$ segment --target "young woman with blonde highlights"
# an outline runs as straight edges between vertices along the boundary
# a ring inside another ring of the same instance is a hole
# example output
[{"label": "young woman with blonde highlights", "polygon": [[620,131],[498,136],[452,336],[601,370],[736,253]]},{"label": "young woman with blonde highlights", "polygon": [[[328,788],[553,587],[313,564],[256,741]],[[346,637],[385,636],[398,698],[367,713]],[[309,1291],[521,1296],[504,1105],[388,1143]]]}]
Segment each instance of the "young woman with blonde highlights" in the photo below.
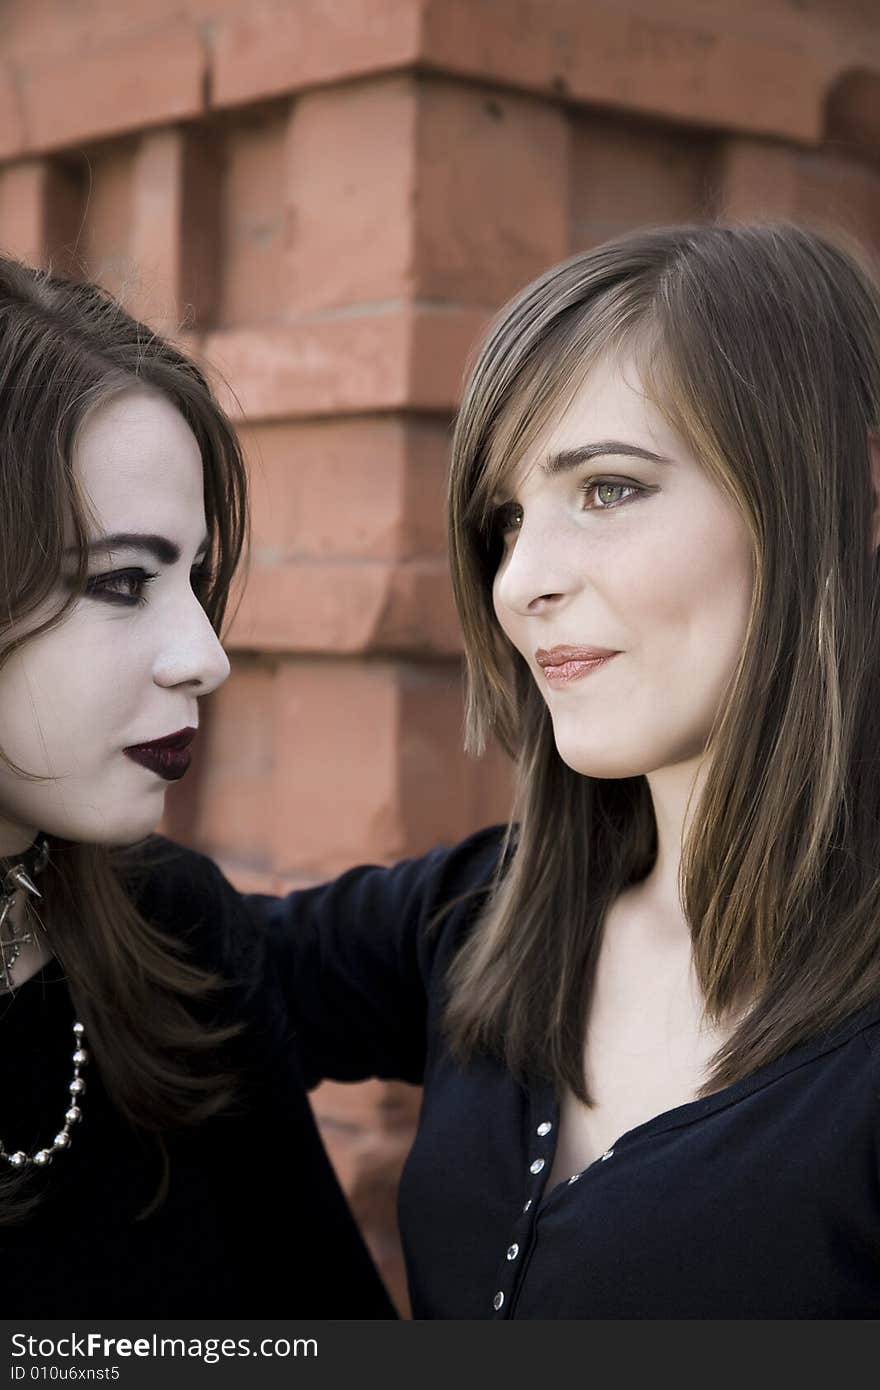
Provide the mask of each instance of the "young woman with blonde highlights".
[{"label": "young woman with blonde highlights", "polygon": [[[320,1144],[288,1038],[287,1014],[239,899],[208,859],[148,838],[162,815],[165,790],[187,771],[201,703],[230,673],[218,634],[246,535],[246,481],[236,437],[199,369],[93,285],[67,280],[0,257],[0,1082],[0,1246],[5,1317],[394,1316]],[[264,1254],[268,1230],[291,1256],[284,1279]]]},{"label": "young woman with blonde highlights", "polygon": [[547,272],[501,312],[471,371],[455,433],[450,491],[451,567],[468,660],[468,741],[476,751],[495,733],[516,761],[518,784],[513,822],[392,869],[362,868],[319,890],[251,902],[268,929],[311,1077],[401,1076],[425,1085],[419,1131],[402,1180],[400,1218],[416,1317],[637,1318],[874,1317],[880,1309],[880,584],[880,289],[860,251],[839,239],[790,224],[651,228],[599,247]]}]

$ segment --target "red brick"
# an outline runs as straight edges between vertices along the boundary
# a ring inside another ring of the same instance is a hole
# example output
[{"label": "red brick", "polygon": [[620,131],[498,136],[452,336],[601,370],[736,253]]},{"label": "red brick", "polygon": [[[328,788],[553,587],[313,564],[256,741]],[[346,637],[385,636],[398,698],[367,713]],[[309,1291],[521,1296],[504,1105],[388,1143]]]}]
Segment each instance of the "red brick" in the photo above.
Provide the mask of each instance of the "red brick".
[{"label": "red brick", "polygon": [[254,549],[256,557],[402,559],[445,552],[446,518],[445,492],[448,467],[449,435],[446,425],[383,416],[243,426],[239,432],[250,467]]},{"label": "red brick", "polygon": [[223,183],[223,151],[210,124],[186,127],[183,148],[183,181],[179,263],[180,267],[179,294],[181,317],[193,330],[201,333],[216,322],[219,310],[221,277],[224,260],[221,202]]},{"label": "red brick", "polygon": [[3,11],[3,54],[18,65],[25,67],[37,60],[63,58],[101,48],[135,44],[167,29],[186,10],[203,23],[213,12],[228,9],[229,0],[145,0],[75,0],[5,0]]},{"label": "red brick", "polygon": [[288,117],[287,103],[238,113],[233,121],[228,119],[214,129],[214,142],[222,168],[216,213],[219,260],[218,298],[212,326],[237,327],[269,323],[283,317],[287,295],[284,256],[284,156]]},{"label": "red brick", "polygon": [[560,107],[507,92],[443,81],[419,83],[416,170],[418,194],[416,209],[416,293],[423,299],[487,305],[493,309],[550,265],[563,258],[568,250],[567,208],[569,184],[568,124]]},{"label": "red brick", "polygon": [[133,156],[129,245],[132,262],[137,269],[137,287],[128,294],[129,310],[160,332],[174,331],[180,323],[181,247],[185,135],[180,130],[149,131],[143,135]]},{"label": "red brick", "polygon": [[138,141],[130,137],[123,140],[105,144],[90,151],[88,157],[88,193],[78,250],[81,273],[96,280],[125,303],[131,298],[134,303],[143,295],[143,288],[139,268],[131,261],[131,242],[134,172]]},{"label": "red brick", "polygon": [[52,157],[47,162],[45,196],[45,242],[47,265],[62,273],[80,274],[82,266],[81,240],[87,212],[90,187],[83,176],[85,171],[81,162],[74,162],[62,157]]},{"label": "red brick", "polygon": [[712,213],[710,176],[715,142],[689,132],[663,130],[646,121],[621,120],[598,112],[572,114],[571,202],[571,251],[580,251],[642,224],[700,219]]},{"label": "red brick", "polygon": [[792,147],[775,143],[738,138],[725,141],[719,155],[717,179],[719,212],[728,217],[771,216],[791,217],[795,214],[797,203],[796,175],[797,151]]},{"label": "red brick", "polygon": [[407,651],[425,655],[449,655],[460,651],[460,635],[445,562],[437,559],[405,562],[354,560],[266,560],[257,555],[250,571],[245,596],[227,638],[231,650],[360,654]]},{"label": "red brick", "polygon": [[0,158],[5,159],[15,156],[23,150],[25,142],[23,118],[14,70],[4,63],[0,68]]},{"label": "red brick", "polygon": [[458,407],[467,367],[485,334],[492,315],[483,310],[435,305],[422,305],[412,314],[409,358],[408,403],[414,408],[442,412]]},{"label": "red brick", "polygon": [[[216,143],[209,129],[192,127],[145,132],[138,143],[106,144],[88,158],[89,185],[81,201],[85,209],[83,221],[93,261],[106,254],[115,270],[115,284],[129,309],[178,344],[184,352],[198,353],[202,333],[216,318],[219,295],[221,231],[219,224],[221,170]],[[93,185],[98,186],[97,205],[93,208]],[[102,245],[109,237],[110,249]]]},{"label": "red brick", "polygon": [[408,1130],[417,1113],[420,1096],[419,1088],[411,1085],[370,1080],[356,1085],[328,1082],[316,1089],[313,1096],[313,1107],[320,1120],[328,1126],[335,1125],[354,1129],[375,1122],[390,1134],[396,1130]]},{"label": "red brick", "polygon": [[97,42],[67,56],[45,61],[33,58],[20,73],[26,145],[33,150],[76,145],[86,140],[200,115],[204,108],[205,51],[194,24],[186,20],[176,20],[131,38],[121,37],[110,43]]},{"label": "red brick", "polygon": [[128,307],[161,332],[174,337],[184,325],[202,330],[216,319],[219,296],[220,264],[223,231],[220,224],[221,167],[217,145],[210,129],[191,127],[145,132],[132,159],[130,255],[136,276],[136,288],[128,295]]},{"label": "red brick", "polygon": [[45,209],[47,168],[44,160],[28,160],[0,168],[0,245],[4,254],[11,255],[34,265],[42,265],[44,261],[46,233]]},{"label": "red brick", "polygon": [[347,0],[344,6],[326,4],[324,0],[259,0],[230,9],[215,20],[213,36],[213,103],[219,106],[235,105],[377,71],[385,71],[412,64],[417,59],[422,0]]},{"label": "red brick", "polygon": [[758,142],[739,140],[728,142],[719,166],[719,202],[722,211],[728,216],[743,217],[759,215],[801,218],[843,228],[880,250],[880,174],[874,167],[852,155],[832,151],[804,151]]},{"label": "red brick", "polygon": [[70,169],[56,159],[36,158],[0,166],[0,246],[5,254],[13,255],[31,264],[64,271],[76,264],[78,238],[82,225],[84,200],[81,185]]},{"label": "red brick", "polygon": [[401,672],[400,685],[401,770],[400,783],[401,816],[409,841],[422,847],[437,842],[453,843],[482,825],[506,820],[511,812],[511,764],[494,744],[480,760],[463,752],[463,686],[459,670],[451,666],[437,670],[409,663]]},{"label": "red brick", "polygon": [[447,490],[451,442],[451,421],[442,417],[438,419],[409,417],[405,423],[404,521],[400,553],[402,557],[446,553],[447,519]]},{"label": "red brick", "polygon": [[640,8],[578,3],[574,0],[510,0],[501,8],[492,0],[428,0],[422,43],[422,61],[436,70],[553,93],[572,102],[595,103],[698,124],[782,134],[809,141],[818,139],[829,61],[819,29],[805,36],[792,26],[781,33],[757,22],[745,29],[726,13],[707,18],[696,6],[671,19],[653,3]]},{"label": "red brick", "polygon": [[203,344],[204,361],[214,370],[220,395],[233,417],[257,420],[358,413],[406,408],[446,413],[457,406],[466,362],[486,328],[489,317],[485,311],[468,308],[422,305],[379,307],[328,316],[303,318],[289,324],[208,333]]},{"label": "red brick", "polygon": [[831,85],[826,99],[825,134],[829,141],[852,147],[873,158],[880,147],[880,53],[878,53],[875,71],[859,67],[843,72]]},{"label": "red brick", "polygon": [[851,155],[806,151],[800,154],[797,163],[797,190],[796,211],[798,215],[827,222],[833,226],[840,226],[880,252],[880,169]]},{"label": "red brick", "polygon": [[353,863],[387,860],[397,856],[402,839],[397,790],[398,684],[394,668],[386,664],[341,661],[302,661],[279,667],[277,715],[273,735],[280,767],[274,794],[272,847],[277,872],[306,871],[320,878],[338,873]]},{"label": "red brick", "polygon": [[461,681],[458,666],[301,660],[273,662],[236,656],[231,678],[206,704],[193,767],[186,780],[169,791],[163,828],[171,837],[202,847],[218,858],[229,877],[243,891],[283,892],[321,880],[360,862],[391,862],[440,842],[453,843],[480,826],[505,820],[510,808],[511,766],[496,747],[480,761],[463,754]]},{"label": "red brick", "polygon": [[[207,333],[203,348],[205,362],[219,374],[218,385],[222,400],[235,419],[264,420],[399,408],[407,403],[407,389],[411,312],[398,308],[329,319],[306,319],[290,325],[268,325]],[[224,390],[223,381],[233,390],[234,398]]]},{"label": "red brick", "polygon": [[[506,811],[508,800],[499,754],[483,766],[462,752],[461,715],[461,681],[457,664],[426,666],[338,661],[290,661],[278,666],[274,742],[279,762],[272,812],[274,831],[274,863],[277,874],[325,877],[361,862],[391,862],[442,841],[452,842]],[[488,777],[493,789],[488,797],[483,785]]]},{"label": "red brick", "polygon": [[[567,125],[560,110],[532,99],[450,83],[399,78],[319,91],[299,98],[292,111],[288,163],[288,306],[300,312],[409,297],[495,306],[547,266],[567,252]],[[529,199],[530,216],[523,218],[523,194]]]},{"label": "red brick", "polygon": [[286,173],[287,197],[286,302],[289,309],[299,312],[401,298],[413,290],[414,220],[418,213],[415,172],[418,93],[414,79],[401,78],[364,83],[305,94],[296,101],[291,115]]},{"label": "red brick", "polygon": [[[273,789],[279,751],[274,744],[275,694],[275,669],[271,663],[237,654],[229,680],[209,697],[202,711],[202,727],[195,748],[194,763],[185,780],[166,798],[166,828],[173,837],[196,843],[253,871],[273,872],[272,841]],[[177,798],[187,796],[187,805],[178,809]],[[238,888],[253,887],[235,876]],[[186,828],[185,816],[189,816],[190,830]]]},{"label": "red brick", "polygon": [[401,1169],[412,1142],[421,1094],[419,1089],[401,1084],[370,1081],[355,1085],[323,1084],[312,1095],[312,1104],[328,1151],[382,1276],[399,1311],[406,1317],[409,1311],[405,1272],[396,1223],[396,1199]]}]

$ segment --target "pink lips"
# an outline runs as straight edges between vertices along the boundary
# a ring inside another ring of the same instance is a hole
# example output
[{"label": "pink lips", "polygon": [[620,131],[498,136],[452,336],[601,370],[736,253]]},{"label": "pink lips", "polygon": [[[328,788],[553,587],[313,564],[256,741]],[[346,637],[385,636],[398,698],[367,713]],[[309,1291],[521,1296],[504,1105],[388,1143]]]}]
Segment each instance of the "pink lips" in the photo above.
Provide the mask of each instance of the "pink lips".
[{"label": "pink lips", "polygon": [[603,667],[608,661],[619,653],[613,650],[593,647],[576,647],[559,645],[548,650],[541,648],[537,649],[534,657],[541,667],[549,684],[562,686],[582,678]]},{"label": "pink lips", "polygon": [[192,756],[189,747],[196,735],[197,729],[193,727],[186,727],[174,733],[146,743],[126,747],[123,751],[132,760],[168,781],[179,780],[189,768]]}]

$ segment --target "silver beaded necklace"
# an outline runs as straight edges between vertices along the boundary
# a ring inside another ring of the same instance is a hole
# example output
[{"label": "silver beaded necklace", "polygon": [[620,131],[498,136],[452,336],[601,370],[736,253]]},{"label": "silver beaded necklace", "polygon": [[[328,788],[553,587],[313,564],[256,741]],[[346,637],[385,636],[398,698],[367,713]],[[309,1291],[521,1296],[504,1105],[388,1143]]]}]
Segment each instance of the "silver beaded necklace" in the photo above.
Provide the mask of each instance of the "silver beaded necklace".
[{"label": "silver beaded necklace", "polygon": [[[45,868],[49,855],[48,839],[39,836],[29,851],[10,867],[0,882],[0,985],[12,991],[11,970],[19,956],[22,946],[34,940],[34,933],[15,928],[10,922],[10,935],[4,938],[3,931],[18,892],[23,891],[37,897],[42,897],[32,879]],[[20,1150],[9,1152],[0,1138],[0,1158],[15,1170],[22,1170],[31,1165],[42,1168],[50,1164],[54,1155],[68,1148],[71,1142],[70,1131],[82,1118],[80,1102],[86,1086],[80,1071],[88,1063],[89,1055],[85,1048],[85,1028],[78,1020],[71,1025],[74,1037],[73,1075],[68,1087],[71,1097],[62,1128],[55,1136],[51,1147],[38,1149],[32,1155]]]},{"label": "silver beaded necklace", "polygon": [[72,1127],[81,1120],[82,1114],[79,1102],[86,1089],[80,1070],[87,1064],[89,1057],[84,1045],[85,1031],[82,1024],[76,1020],[72,1026],[75,1041],[73,1077],[68,1088],[71,1095],[71,1101],[67,1110],[63,1127],[55,1136],[51,1147],[40,1149],[30,1155],[21,1150],[9,1153],[0,1138],[0,1157],[13,1169],[22,1170],[32,1164],[38,1167],[45,1167],[50,1164],[54,1155],[68,1148],[71,1142],[70,1132]]}]

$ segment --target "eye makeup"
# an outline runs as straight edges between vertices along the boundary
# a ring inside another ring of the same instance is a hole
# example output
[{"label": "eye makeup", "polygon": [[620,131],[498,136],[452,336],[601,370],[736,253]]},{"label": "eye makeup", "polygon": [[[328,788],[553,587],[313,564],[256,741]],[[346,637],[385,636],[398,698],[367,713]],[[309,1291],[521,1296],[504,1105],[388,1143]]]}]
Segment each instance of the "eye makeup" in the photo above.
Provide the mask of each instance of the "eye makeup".
[{"label": "eye makeup", "polygon": [[[147,602],[147,587],[159,577],[159,572],[146,570],[138,565],[92,575],[87,579],[84,592],[89,597],[98,601],[126,607],[141,606]],[[190,571],[190,581],[192,589],[200,601],[208,594],[214,575],[208,561],[201,561]]]},{"label": "eye makeup", "polygon": [[158,577],[158,572],[149,572],[140,567],[131,567],[92,576],[86,582],[85,591],[86,595],[99,601],[128,607],[146,604],[146,587]]},{"label": "eye makeup", "polygon": [[[596,512],[613,511],[656,489],[627,480],[592,476],[579,484],[578,491],[584,498],[593,497],[594,505],[584,505],[582,510]],[[521,528],[524,517],[523,507],[517,501],[498,502],[493,510],[491,522],[493,532],[497,535],[506,535]],[[617,489],[630,495],[613,500],[604,500],[601,495],[603,489]]]}]

